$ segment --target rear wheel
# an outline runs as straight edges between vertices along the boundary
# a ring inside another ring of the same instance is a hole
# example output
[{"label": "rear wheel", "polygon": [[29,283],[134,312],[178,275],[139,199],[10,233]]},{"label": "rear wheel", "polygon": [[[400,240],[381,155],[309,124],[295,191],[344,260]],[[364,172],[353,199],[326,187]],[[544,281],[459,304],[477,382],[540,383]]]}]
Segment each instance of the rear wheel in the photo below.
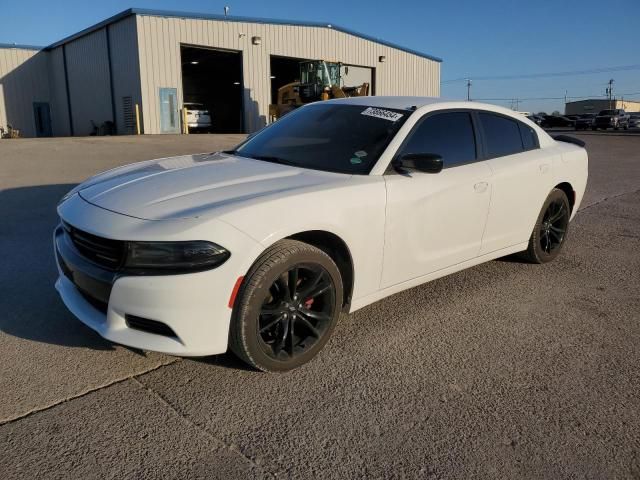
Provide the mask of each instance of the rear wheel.
[{"label": "rear wheel", "polygon": [[331,258],[320,249],[298,241],[283,240],[270,247],[256,262],[245,278],[235,305],[230,334],[230,347],[236,355],[257,369],[269,372],[280,372],[293,369],[311,360],[323,347],[328,340],[336,324],[341,310],[343,294],[342,281],[339,270]]},{"label": "rear wheel", "polygon": [[560,252],[566,240],[568,230],[571,211],[569,202],[565,193],[559,189],[554,189],[547,198],[540,213],[530,238],[527,250],[521,254],[527,260],[533,263],[545,263],[554,259]]}]

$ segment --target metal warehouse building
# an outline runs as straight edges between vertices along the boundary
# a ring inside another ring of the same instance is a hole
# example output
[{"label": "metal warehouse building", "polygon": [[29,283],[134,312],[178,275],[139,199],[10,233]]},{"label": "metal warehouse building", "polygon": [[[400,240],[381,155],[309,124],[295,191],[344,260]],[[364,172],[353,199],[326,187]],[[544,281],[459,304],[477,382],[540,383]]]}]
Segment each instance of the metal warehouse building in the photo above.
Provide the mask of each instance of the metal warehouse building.
[{"label": "metal warehouse building", "polygon": [[629,101],[622,99],[615,99],[611,100],[605,99],[587,99],[589,100],[584,100],[569,102],[565,103],[565,115],[589,113],[597,113],[603,110],[610,109],[623,109],[629,112],[640,112],[640,102],[634,101]]},{"label": "metal warehouse building", "polygon": [[130,9],[45,48],[0,44],[0,128],[8,125],[21,130],[22,136],[43,136],[90,135],[97,128],[119,134],[133,134],[136,130],[136,107],[139,113],[141,133],[180,133],[180,109],[185,102],[203,103],[212,112],[214,129],[218,132],[252,132],[267,124],[268,108],[279,87],[298,78],[298,63],[305,59],[334,61],[344,63],[345,82],[359,83],[368,82],[374,95],[406,95],[439,96],[440,82],[440,59],[333,25],[322,23],[273,20],[216,15]]}]

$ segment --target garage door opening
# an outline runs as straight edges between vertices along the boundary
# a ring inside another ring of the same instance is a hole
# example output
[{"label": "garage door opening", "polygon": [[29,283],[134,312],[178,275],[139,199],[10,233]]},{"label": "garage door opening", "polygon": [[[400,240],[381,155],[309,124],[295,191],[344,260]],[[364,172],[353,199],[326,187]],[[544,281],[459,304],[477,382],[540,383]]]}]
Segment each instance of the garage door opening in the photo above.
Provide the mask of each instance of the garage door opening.
[{"label": "garage door opening", "polygon": [[[271,78],[271,103],[277,103],[277,93],[279,88],[291,82],[299,81],[300,77],[300,63],[310,59],[286,57],[270,56]],[[373,68],[354,65],[341,64],[340,71],[341,80],[340,87],[359,87],[364,83],[369,83],[369,95],[374,95],[374,80],[375,76]]]},{"label": "garage door opening", "polygon": [[190,132],[233,133],[244,133],[243,105],[242,57],[240,52],[188,46],[181,46],[183,105],[190,111],[188,121],[191,125]]},{"label": "garage door opening", "polygon": [[277,103],[277,92],[279,88],[285,85],[299,80],[299,63],[309,59],[300,58],[272,56],[270,58],[271,84],[271,103]]}]

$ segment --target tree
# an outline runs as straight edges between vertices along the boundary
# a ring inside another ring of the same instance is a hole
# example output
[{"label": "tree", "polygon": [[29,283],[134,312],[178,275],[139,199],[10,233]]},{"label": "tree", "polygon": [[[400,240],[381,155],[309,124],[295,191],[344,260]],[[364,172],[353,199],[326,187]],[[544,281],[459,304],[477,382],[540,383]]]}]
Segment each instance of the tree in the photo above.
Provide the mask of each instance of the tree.
[{"label": "tree", "polygon": [[552,112],[552,115],[555,116],[559,116],[561,115],[559,111],[556,110]]}]

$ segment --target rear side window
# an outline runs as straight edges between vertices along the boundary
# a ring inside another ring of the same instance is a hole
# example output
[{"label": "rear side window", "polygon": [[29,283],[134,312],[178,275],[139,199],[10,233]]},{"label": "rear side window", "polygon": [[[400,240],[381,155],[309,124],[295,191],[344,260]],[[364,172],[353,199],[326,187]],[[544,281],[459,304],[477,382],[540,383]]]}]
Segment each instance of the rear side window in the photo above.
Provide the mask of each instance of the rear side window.
[{"label": "rear side window", "polygon": [[523,147],[525,151],[536,149],[540,146],[539,145],[537,135],[533,129],[524,123],[518,122],[519,128],[520,126],[520,131]]},{"label": "rear side window", "polygon": [[470,114],[466,112],[445,112],[426,117],[413,132],[402,150],[402,153],[430,153],[442,156],[445,168],[475,161],[477,157],[474,130]]},{"label": "rear side window", "polygon": [[480,112],[479,115],[484,133],[485,145],[488,157],[492,158],[510,155],[520,153],[524,150],[519,125],[520,122],[515,121],[502,116],[484,112]]}]

